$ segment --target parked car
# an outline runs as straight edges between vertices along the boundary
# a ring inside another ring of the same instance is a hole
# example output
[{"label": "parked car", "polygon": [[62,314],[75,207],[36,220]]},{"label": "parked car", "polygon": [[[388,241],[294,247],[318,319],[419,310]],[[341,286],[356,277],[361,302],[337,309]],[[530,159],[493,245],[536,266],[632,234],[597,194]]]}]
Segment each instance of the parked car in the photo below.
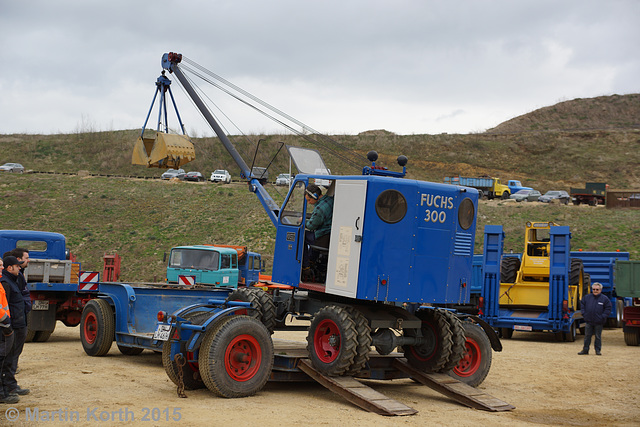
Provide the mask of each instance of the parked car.
[{"label": "parked car", "polygon": [[284,185],[289,186],[291,185],[291,181],[292,179],[290,174],[286,173],[282,173],[281,175],[280,173],[276,179],[275,184],[279,186],[281,185],[286,186]]},{"label": "parked car", "polygon": [[162,180],[167,180],[175,178],[182,180],[186,177],[186,172],[182,169],[171,169],[173,168],[169,169],[161,175]]},{"label": "parked car", "polygon": [[184,179],[188,181],[190,181],[203,182],[205,179],[203,175],[199,172],[195,171],[191,171],[186,174]]},{"label": "parked car", "polygon": [[231,182],[231,177],[230,173],[226,170],[216,170],[211,174],[210,178],[210,182],[221,182],[227,184]]},{"label": "parked car", "polygon": [[23,173],[24,172],[24,168],[21,164],[17,163],[5,163],[4,165],[0,166],[0,171],[5,172]]},{"label": "parked car", "polygon": [[510,198],[518,202],[525,201],[537,201],[541,194],[539,191],[535,190],[529,190],[523,189],[511,195]]},{"label": "parked car", "polygon": [[561,203],[568,204],[571,199],[571,197],[566,191],[550,190],[543,195],[538,198],[538,202],[548,203],[552,200],[557,200]]}]

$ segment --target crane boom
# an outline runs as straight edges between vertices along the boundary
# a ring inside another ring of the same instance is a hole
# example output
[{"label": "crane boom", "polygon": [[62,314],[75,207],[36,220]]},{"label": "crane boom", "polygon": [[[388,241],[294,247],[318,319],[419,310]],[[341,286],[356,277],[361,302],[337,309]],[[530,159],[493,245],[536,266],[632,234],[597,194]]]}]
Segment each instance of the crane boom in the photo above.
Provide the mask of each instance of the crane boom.
[{"label": "crane boom", "polygon": [[188,80],[178,65],[182,59],[182,55],[171,52],[163,54],[162,61],[163,68],[176,75],[179,81],[216,134],[225,148],[239,167],[241,171],[250,181],[250,190],[256,194],[271,220],[274,225],[277,225],[279,207],[256,177],[254,175],[247,164],[224,132],[202,100]]}]

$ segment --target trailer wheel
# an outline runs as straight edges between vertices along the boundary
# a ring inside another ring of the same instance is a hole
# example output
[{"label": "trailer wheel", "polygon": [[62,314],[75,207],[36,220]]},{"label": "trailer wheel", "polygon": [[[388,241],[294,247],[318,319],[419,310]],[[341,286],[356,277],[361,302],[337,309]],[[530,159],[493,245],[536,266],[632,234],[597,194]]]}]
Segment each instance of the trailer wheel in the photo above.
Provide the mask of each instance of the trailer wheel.
[{"label": "trailer wheel", "polygon": [[[442,369],[450,358],[453,344],[451,330],[444,316],[436,309],[424,309],[416,312],[416,316],[422,320],[421,332],[425,342],[418,346],[410,345],[403,346],[404,356],[412,367],[428,373],[437,372]],[[409,337],[416,336],[416,330],[412,329],[406,329],[404,333]]]},{"label": "trailer wheel", "polygon": [[[197,362],[187,362],[180,368],[171,357],[171,342],[168,341],[163,344],[162,351],[162,361],[164,369],[168,376],[175,385],[180,385],[180,370],[182,373],[182,382],[186,390],[194,390],[204,388],[205,384],[202,380]],[[202,325],[212,314],[208,312],[195,311],[185,314],[184,318],[195,324]],[[180,352],[188,359],[194,360],[194,354],[186,351],[186,345],[181,343]],[[175,327],[171,332],[171,336],[175,330]]]},{"label": "trailer wheel", "polygon": [[571,323],[569,332],[564,332],[563,335],[564,341],[571,342],[575,342],[576,340],[577,330],[576,323],[575,321]]},{"label": "trailer wheel", "polygon": [[142,353],[144,349],[143,348],[135,347],[130,347],[117,344],[118,350],[124,355],[138,355]]},{"label": "trailer wheel", "polygon": [[28,328],[27,333],[25,340],[25,342],[29,342],[33,341],[33,339],[35,335],[36,331],[32,330]]},{"label": "trailer wheel", "polygon": [[616,302],[616,310],[615,327],[617,328],[621,328],[624,326],[623,315],[624,305],[624,301],[621,299],[617,299]]},{"label": "trailer wheel", "polygon": [[327,306],[322,308],[314,315],[308,330],[307,343],[307,350],[313,366],[324,375],[337,376],[344,374],[353,364],[357,351],[358,340],[356,326],[354,321],[345,308],[338,306]]},{"label": "trailer wheel", "polygon": [[103,299],[92,299],[84,307],[81,320],[80,335],[83,348],[86,353],[91,356],[102,356],[108,353],[110,349],[115,336],[115,322],[113,310],[108,302]]},{"label": "trailer wheel", "polygon": [[268,329],[258,320],[248,316],[241,315],[229,317],[220,322],[206,333],[201,345],[199,353],[199,365],[203,381],[209,390],[222,397],[231,398],[244,397],[253,395],[262,389],[268,380],[272,370],[274,358],[273,344]]},{"label": "trailer wheel", "polygon": [[353,362],[345,374],[354,375],[360,372],[366,365],[369,360],[372,342],[371,329],[365,316],[357,309],[353,307],[348,307],[347,309],[355,323],[357,338],[356,354]]},{"label": "trailer wheel", "polygon": [[640,330],[636,330],[632,331],[624,331],[624,336],[625,344],[628,346],[638,346],[640,343]]},{"label": "trailer wheel", "polygon": [[520,268],[521,262],[517,257],[510,257],[503,257],[501,265],[501,279],[500,279],[502,283],[515,283],[517,278],[517,274]]},{"label": "trailer wheel", "polygon": [[492,363],[492,351],[490,342],[487,336],[481,327],[475,324],[468,322],[463,322],[466,339],[465,348],[466,346],[466,352],[456,367],[449,372],[449,375],[471,386],[476,387],[482,383],[488,374]]},{"label": "trailer wheel", "polygon": [[514,330],[512,328],[508,328],[504,327],[506,328],[500,328],[500,333],[501,337],[507,339],[511,339],[513,335]]},{"label": "trailer wheel", "polygon": [[35,332],[32,339],[33,342],[46,342],[50,337],[54,331],[55,330],[51,330],[49,331],[35,331]]},{"label": "trailer wheel", "polygon": [[466,341],[465,332],[462,321],[451,312],[447,310],[439,310],[442,315],[444,316],[448,323],[452,333],[452,345],[451,354],[448,361],[444,366],[441,371],[446,372],[456,367],[466,352]]}]

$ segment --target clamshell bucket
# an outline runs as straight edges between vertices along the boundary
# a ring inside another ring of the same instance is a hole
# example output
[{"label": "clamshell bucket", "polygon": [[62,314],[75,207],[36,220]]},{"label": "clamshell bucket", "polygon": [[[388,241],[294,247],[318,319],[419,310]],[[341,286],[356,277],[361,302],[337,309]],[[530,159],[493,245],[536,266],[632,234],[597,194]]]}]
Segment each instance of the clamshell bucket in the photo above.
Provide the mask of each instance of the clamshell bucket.
[{"label": "clamshell bucket", "polygon": [[185,136],[160,132],[156,132],[155,138],[147,138],[139,137],[134,146],[132,157],[132,164],[137,165],[144,165],[148,167],[169,168],[178,168],[187,163],[195,160],[195,150],[192,142]]}]

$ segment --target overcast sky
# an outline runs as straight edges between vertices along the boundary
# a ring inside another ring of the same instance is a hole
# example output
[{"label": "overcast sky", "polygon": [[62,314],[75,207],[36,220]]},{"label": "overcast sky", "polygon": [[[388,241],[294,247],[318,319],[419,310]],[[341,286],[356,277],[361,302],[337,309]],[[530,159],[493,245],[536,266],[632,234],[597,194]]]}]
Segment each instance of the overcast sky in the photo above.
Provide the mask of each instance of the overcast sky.
[{"label": "overcast sky", "polygon": [[[151,104],[163,52],[176,51],[317,130],[330,134],[354,134],[371,129],[384,129],[401,134],[481,132],[511,118],[568,99],[640,92],[640,0],[563,1],[555,0],[468,1],[442,0],[322,0],[184,0],[178,1],[0,0],[0,134],[25,133],[62,133],[141,128]],[[175,83],[172,88],[187,129],[197,137],[213,134]],[[243,116],[233,118],[246,133],[280,131]]]}]

